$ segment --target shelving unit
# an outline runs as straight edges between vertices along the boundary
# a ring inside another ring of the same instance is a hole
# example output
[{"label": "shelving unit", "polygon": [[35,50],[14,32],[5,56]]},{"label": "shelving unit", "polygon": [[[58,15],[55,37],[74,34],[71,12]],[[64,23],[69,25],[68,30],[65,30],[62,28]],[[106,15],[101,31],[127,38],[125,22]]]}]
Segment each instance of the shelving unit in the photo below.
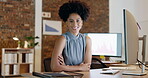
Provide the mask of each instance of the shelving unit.
[{"label": "shelving unit", "polygon": [[33,72],[34,62],[34,49],[24,49],[8,48],[2,48],[2,63],[1,67],[2,65],[1,74],[3,76],[7,76],[20,75],[22,73],[31,73]]}]

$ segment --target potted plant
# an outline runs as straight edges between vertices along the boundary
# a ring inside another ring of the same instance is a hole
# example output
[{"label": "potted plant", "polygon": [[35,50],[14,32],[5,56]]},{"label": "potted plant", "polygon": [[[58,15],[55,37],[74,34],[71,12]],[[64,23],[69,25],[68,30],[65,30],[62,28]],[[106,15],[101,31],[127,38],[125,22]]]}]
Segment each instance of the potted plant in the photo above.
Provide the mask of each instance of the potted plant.
[{"label": "potted plant", "polygon": [[[35,39],[38,39],[39,37],[37,36],[36,37],[33,37],[33,36],[28,36],[28,37],[25,37],[26,40],[24,45],[24,48],[34,48],[39,42],[35,42]],[[27,45],[27,46],[26,45]],[[26,47],[25,47],[26,46]]]}]

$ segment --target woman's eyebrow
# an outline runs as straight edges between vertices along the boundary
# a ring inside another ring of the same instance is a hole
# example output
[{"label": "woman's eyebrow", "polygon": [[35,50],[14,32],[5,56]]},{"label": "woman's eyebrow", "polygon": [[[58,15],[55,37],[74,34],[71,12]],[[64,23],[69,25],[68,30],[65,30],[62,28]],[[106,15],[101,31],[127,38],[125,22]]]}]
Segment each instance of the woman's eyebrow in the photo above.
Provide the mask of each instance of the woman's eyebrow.
[{"label": "woman's eyebrow", "polygon": [[69,20],[74,20],[70,18]]},{"label": "woman's eyebrow", "polygon": [[[75,19],[69,18],[69,20],[73,20]],[[80,20],[82,18],[79,18],[75,20]]]}]

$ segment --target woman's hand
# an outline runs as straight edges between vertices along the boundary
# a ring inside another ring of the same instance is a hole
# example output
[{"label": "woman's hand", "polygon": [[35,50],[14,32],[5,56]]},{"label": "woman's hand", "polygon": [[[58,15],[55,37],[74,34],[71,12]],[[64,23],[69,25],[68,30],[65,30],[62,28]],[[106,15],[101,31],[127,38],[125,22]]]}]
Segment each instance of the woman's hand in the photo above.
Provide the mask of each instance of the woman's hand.
[{"label": "woman's hand", "polygon": [[60,65],[65,65],[64,59],[62,55],[61,55],[59,56],[58,57],[58,61]]},{"label": "woman's hand", "polygon": [[90,64],[86,64],[82,63],[78,66],[80,66],[80,70],[83,71],[89,71],[90,69]]}]

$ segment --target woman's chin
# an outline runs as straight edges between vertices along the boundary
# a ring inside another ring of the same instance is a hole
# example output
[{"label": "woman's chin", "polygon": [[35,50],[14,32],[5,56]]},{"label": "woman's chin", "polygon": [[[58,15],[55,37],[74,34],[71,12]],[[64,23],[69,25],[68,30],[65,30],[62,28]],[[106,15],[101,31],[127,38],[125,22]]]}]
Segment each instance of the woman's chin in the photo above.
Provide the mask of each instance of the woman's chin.
[{"label": "woman's chin", "polygon": [[74,33],[79,33],[79,30],[73,30]]}]

